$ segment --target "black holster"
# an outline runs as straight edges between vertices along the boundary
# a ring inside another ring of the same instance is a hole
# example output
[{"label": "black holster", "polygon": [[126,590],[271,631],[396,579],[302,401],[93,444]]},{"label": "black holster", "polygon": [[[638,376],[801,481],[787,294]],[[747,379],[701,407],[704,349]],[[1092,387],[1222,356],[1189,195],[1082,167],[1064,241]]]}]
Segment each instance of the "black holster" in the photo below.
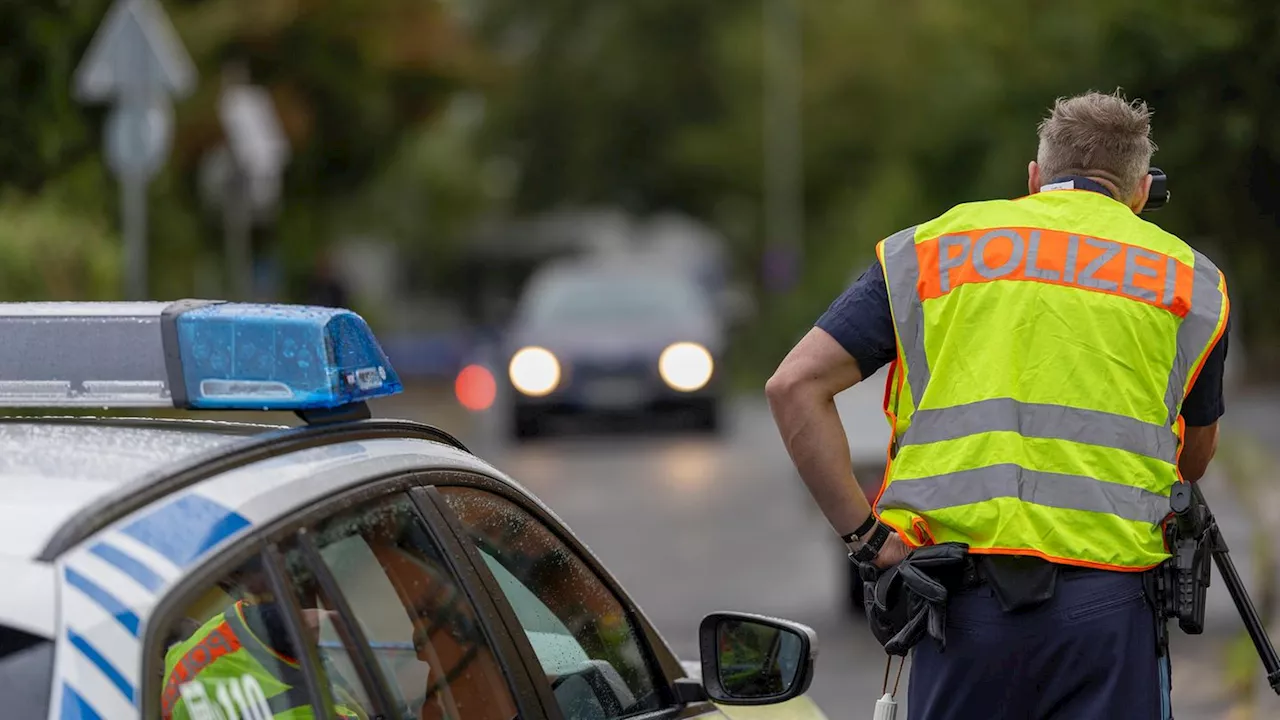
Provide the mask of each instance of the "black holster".
[{"label": "black holster", "polygon": [[897,565],[882,572],[868,564],[859,565],[859,571],[864,583],[864,605],[872,633],[890,655],[906,656],[910,649],[927,634],[945,648],[946,609],[950,594],[978,584],[977,574],[965,543],[944,543],[920,548],[913,551]]},{"label": "black holster", "polygon": [[1188,540],[1174,537],[1170,544],[1173,549],[1172,557],[1143,575],[1145,593],[1157,617],[1157,653],[1162,657],[1168,650],[1168,637],[1167,620],[1176,620],[1180,629],[1188,635],[1203,634],[1207,604],[1207,592],[1211,579],[1210,554],[1198,539]]}]

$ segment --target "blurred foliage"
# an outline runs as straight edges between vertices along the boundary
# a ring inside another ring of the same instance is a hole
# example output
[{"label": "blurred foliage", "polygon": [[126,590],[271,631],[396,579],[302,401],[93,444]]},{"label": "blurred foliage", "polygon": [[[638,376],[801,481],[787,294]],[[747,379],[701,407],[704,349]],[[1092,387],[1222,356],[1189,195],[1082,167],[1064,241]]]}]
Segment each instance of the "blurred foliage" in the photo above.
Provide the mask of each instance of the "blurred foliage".
[{"label": "blurred foliage", "polygon": [[[278,225],[259,246],[279,260],[294,291],[311,270],[314,256],[329,242],[348,233],[385,237],[415,247],[446,239],[455,217],[470,207],[432,202],[431,188],[425,186],[435,171],[431,157],[415,152],[417,144],[431,141],[436,121],[459,91],[484,80],[485,60],[447,6],[432,0],[220,0],[171,2],[175,23],[206,78],[195,98],[183,104],[184,143],[175,148],[180,164],[193,174],[200,155],[222,136],[216,112],[221,68],[228,62],[245,62],[253,81],[268,87],[294,151],[286,179],[286,195]],[[394,183],[398,192],[386,199],[399,205],[389,210],[379,192]]]},{"label": "blurred foliage", "polygon": [[0,263],[0,300],[61,300],[82,299],[107,300],[119,297],[120,270],[115,236],[106,219],[71,212],[67,204],[53,195],[27,196],[16,190],[9,190],[0,197],[0,247],[4,248],[5,263]]},{"label": "blurred foliage", "polygon": [[[202,158],[223,141],[217,106],[223,70],[233,64],[247,68],[251,80],[268,88],[293,149],[279,223],[256,234],[258,254],[274,256],[283,264],[290,287],[299,287],[319,250],[346,232],[382,235],[414,246],[457,225],[454,217],[477,204],[426,203],[422,197],[399,197],[406,206],[432,205],[433,213],[410,224],[374,222],[351,228],[340,221],[359,216],[369,185],[381,178],[432,177],[434,157],[415,156],[422,167],[406,167],[405,145],[431,135],[434,121],[460,89],[482,81],[484,54],[477,52],[449,8],[432,0],[167,0],[162,2],[196,63],[200,81],[195,96],[178,102],[173,150],[167,167],[152,185],[150,214],[151,294],[158,297],[184,296],[200,286],[198,274],[219,267],[222,240],[218,213],[202,206],[197,181]],[[9,100],[0,104],[0,159],[4,187],[30,192],[47,191],[75,172],[73,197],[66,210],[86,213],[85,222],[106,228],[118,224],[117,186],[101,163],[101,130],[108,108],[78,106],[71,97],[72,77],[110,3],[106,0],[57,0],[38,4],[0,0],[0,88]],[[30,290],[30,297],[53,297],[29,283],[5,287],[9,296]],[[97,290],[72,286],[70,295],[88,297]],[[55,214],[45,202],[33,206],[46,216]],[[5,232],[3,249],[10,251],[10,235]],[[478,196],[480,189],[451,190]],[[107,248],[120,245],[107,234]]]},{"label": "blurred foliage", "polygon": [[[196,96],[179,103],[174,156],[152,187],[152,292],[161,297],[190,293],[204,267],[217,267],[221,244],[217,215],[201,207],[196,181],[200,159],[222,140],[216,109],[221,71],[231,60],[247,63],[252,80],[269,88],[293,147],[280,220],[259,234],[258,253],[276,255],[296,289],[324,245],[347,234],[387,237],[434,259],[432,272],[448,273],[468,225],[484,215],[533,213],[567,206],[620,205],[636,213],[678,209],[710,221],[727,234],[739,274],[754,281],[763,251],[762,178],[765,0],[649,0],[639,3],[563,0],[164,0],[200,70]],[[1068,4],[1039,0],[901,0],[797,0],[803,13],[804,279],[800,290],[768,302],[749,344],[758,372],[769,369],[856,272],[871,262],[875,241],[965,200],[1021,195],[1036,142],[1035,125],[1056,96],[1121,87],[1155,109],[1156,162],[1170,174],[1174,202],[1151,219],[1201,247],[1227,270],[1236,312],[1236,336],[1246,335],[1259,366],[1280,365],[1280,315],[1239,310],[1269,303],[1270,279],[1280,274],[1276,196],[1280,188],[1279,6],[1257,0],[1080,0]],[[103,108],[81,108],[68,97],[72,74],[108,4],[107,0],[0,1],[0,90],[0,152],[5,187],[41,196],[9,195],[4,212],[55,222],[58,201],[96,231],[84,246],[112,248],[117,188],[98,160]],[[24,291],[43,297],[54,290],[21,284]]]}]

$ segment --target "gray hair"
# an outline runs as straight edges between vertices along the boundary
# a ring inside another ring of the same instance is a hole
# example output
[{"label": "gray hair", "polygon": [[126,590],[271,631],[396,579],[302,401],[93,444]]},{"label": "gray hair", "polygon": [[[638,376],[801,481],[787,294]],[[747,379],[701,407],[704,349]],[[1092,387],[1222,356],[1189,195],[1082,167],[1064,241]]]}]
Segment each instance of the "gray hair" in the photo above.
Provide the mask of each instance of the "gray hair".
[{"label": "gray hair", "polygon": [[1148,173],[1151,157],[1157,147],[1150,137],[1151,112],[1143,100],[1127,101],[1118,90],[1111,95],[1092,91],[1072,98],[1057,98],[1050,115],[1038,125],[1039,143],[1037,157],[1044,183],[1065,175],[1098,176],[1115,184],[1123,199],[1131,198],[1137,191],[1142,178]]}]

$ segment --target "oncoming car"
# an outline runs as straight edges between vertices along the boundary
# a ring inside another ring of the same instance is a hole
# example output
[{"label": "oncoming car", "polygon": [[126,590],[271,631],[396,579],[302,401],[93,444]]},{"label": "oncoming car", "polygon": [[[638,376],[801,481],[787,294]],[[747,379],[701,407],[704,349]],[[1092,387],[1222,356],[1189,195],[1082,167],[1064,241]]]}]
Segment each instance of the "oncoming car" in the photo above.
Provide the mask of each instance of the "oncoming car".
[{"label": "oncoming car", "polygon": [[44,412],[54,408],[164,407],[173,410],[288,410],[305,421],[294,427],[205,420],[28,415],[0,419],[0,579],[0,691],[4,717],[59,719],[173,718],[197,720],[402,718],[463,720],[661,718],[824,718],[806,695],[817,647],[812,631],[797,623],[738,613],[712,613],[701,623],[701,664],[681,663],[611,575],[543,503],[442,430],[414,422],[371,419],[367,400],[401,391],[397,375],[360,316],[345,310],[182,301],[177,303],[0,304],[0,406]]},{"label": "oncoming car", "polygon": [[721,362],[725,331],[715,308],[701,288],[685,275],[622,260],[563,261],[545,267],[531,279],[519,303],[506,343],[506,372],[509,387],[512,435],[520,440],[545,431],[547,419],[573,414],[612,415],[651,415],[684,411],[704,430],[717,430],[720,420]]}]

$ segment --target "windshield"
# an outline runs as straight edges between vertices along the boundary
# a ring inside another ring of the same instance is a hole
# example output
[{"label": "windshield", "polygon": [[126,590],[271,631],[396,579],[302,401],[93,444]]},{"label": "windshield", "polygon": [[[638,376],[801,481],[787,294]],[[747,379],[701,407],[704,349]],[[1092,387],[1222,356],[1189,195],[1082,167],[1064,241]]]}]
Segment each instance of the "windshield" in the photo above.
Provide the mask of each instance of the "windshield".
[{"label": "windshield", "polygon": [[4,701],[5,717],[26,718],[42,718],[48,716],[48,706],[53,670],[54,644],[52,640],[9,627],[0,624],[0,697]]},{"label": "windshield", "polygon": [[599,325],[637,323],[665,323],[676,319],[706,312],[702,296],[690,284],[666,277],[639,275],[578,276],[559,279],[543,286],[534,294],[525,310],[526,321],[536,325]]}]

